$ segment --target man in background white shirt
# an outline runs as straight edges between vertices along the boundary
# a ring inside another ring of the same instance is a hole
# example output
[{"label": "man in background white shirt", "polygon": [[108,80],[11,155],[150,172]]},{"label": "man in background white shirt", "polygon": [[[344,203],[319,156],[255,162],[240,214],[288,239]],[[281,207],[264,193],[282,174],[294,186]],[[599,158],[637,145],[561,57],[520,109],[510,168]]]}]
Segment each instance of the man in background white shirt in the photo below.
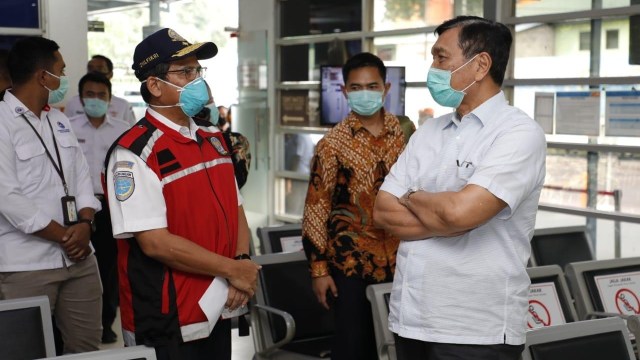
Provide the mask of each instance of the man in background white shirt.
[{"label": "man in background white shirt", "polygon": [[[127,100],[113,95],[109,103],[108,113],[111,117],[124,120],[130,124],[131,127],[137,120],[131,106]],[[103,74],[110,80],[113,78],[113,64],[111,60],[105,56],[101,55],[93,55],[91,59],[87,64],[87,73],[94,72],[98,72]],[[84,110],[83,105],[80,100],[80,94],[70,98],[65,107],[64,112],[69,118],[79,115],[84,114]]]},{"label": "man in background white shirt", "polygon": [[100,316],[101,302],[101,289],[96,260],[90,245],[91,226],[95,211],[100,210],[100,204],[93,195],[88,166],[66,116],[48,105],[63,98],[67,80],[64,74],[65,64],[56,42],[40,37],[27,37],[16,42],[9,53],[8,66],[13,85],[0,104],[0,200],[0,299],[11,299],[42,295],[47,295],[64,343],[64,353],[73,353],[98,350],[101,332]]},{"label": "man in background white shirt", "polygon": [[84,113],[71,118],[70,123],[89,165],[91,179],[95,196],[101,202],[102,210],[95,213],[95,227],[91,241],[94,247],[103,288],[102,324],[103,326],[102,343],[112,343],[116,341],[116,335],[112,328],[118,305],[117,252],[116,243],[111,230],[111,221],[101,182],[101,174],[107,152],[116,139],[130,127],[124,120],[112,117],[106,112],[111,96],[111,83],[105,76],[98,72],[90,72],[82,77],[79,83],[80,100],[84,108]]}]

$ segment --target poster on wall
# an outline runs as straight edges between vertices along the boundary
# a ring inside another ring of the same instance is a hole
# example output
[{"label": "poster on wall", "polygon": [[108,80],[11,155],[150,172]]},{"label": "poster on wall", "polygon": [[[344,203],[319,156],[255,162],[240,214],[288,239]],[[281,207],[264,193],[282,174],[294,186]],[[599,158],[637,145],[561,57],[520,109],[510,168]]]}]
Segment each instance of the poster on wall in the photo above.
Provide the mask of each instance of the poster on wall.
[{"label": "poster on wall", "polygon": [[608,136],[640,136],[640,91],[606,91],[605,110],[605,134]]},{"label": "poster on wall", "polygon": [[556,92],[556,134],[598,136],[600,124],[600,91],[578,91],[574,92]]},{"label": "poster on wall", "polygon": [[554,106],[555,94],[550,92],[535,92],[534,114],[534,118],[540,125],[543,129],[546,134],[553,134],[553,118]]}]

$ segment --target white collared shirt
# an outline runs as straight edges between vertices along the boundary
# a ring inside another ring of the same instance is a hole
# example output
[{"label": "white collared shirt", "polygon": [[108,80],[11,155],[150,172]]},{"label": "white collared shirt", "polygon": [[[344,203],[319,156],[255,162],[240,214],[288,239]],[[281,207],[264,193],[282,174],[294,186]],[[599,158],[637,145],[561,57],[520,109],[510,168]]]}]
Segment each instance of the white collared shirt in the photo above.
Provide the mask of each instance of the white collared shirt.
[{"label": "white collared shirt", "polygon": [[85,114],[80,114],[69,119],[70,123],[85,157],[89,165],[91,178],[93,186],[93,190],[95,194],[103,194],[103,190],[101,182],[101,175],[104,165],[106,155],[113,142],[123,133],[130,128],[129,124],[123,120],[114,118],[107,114],[103,123],[97,128],[92,125]]},{"label": "white collared shirt", "polygon": [[62,181],[46,153],[44,148],[34,131],[25,120],[25,116],[42,138],[54,160],[58,164],[49,121],[52,126],[62,164],[65,179],[69,189],[69,195],[75,196],[77,209],[92,208],[99,212],[100,204],[93,195],[88,166],[66,116],[56,109],[43,110],[39,118],[11,93],[7,91],[0,106],[0,205],[0,272],[41,270],[59,268],[72,264],[62,247],[57,243],[43,239],[32,234],[46,227],[53,220],[63,225],[63,218],[61,198],[65,195]]},{"label": "white collared shirt", "polygon": [[507,207],[488,222],[461,236],[448,238],[438,237],[415,241],[402,241],[399,248],[390,305],[389,328],[403,337],[432,342],[467,344],[505,344],[517,345],[525,343],[526,314],[529,279],[526,272],[526,264],[530,254],[529,242],[533,234],[538,202],[545,175],[546,143],[544,133],[535,121],[518,109],[509,106],[501,91],[458,121],[452,113],[427,122],[417,130],[380,189],[399,197],[411,189],[422,189],[429,192],[459,191],[469,183],[481,186],[507,203]]},{"label": "white collared shirt", "polygon": [[[138,121],[135,117],[131,104],[125,99],[113,95],[108,107],[107,114],[114,118],[123,120],[129,123],[129,127],[133,125]],[[85,113],[82,103],[81,103],[79,95],[76,95],[70,98],[65,107],[64,112],[69,118],[71,118]]]},{"label": "white collared shirt", "polygon": [[[132,237],[131,233],[167,227],[166,205],[162,191],[163,184],[158,177],[141,158],[130,151],[118,146],[113,150],[108,166],[105,170],[108,193],[114,194],[113,174],[117,169],[116,164],[127,164],[126,171],[131,172],[135,183],[135,190],[126,201],[119,201],[113,195],[108,198],[114,237],[119,238],[125,238]],[[196,141],[196,132],[199,128],[191,119],[188,127],[178,125],[151,108],[147,108],[149,114],[168,127],[176,131],[185,137]],[[236,183],[236,188],[238,199],[238,206],[242,205],[243,200]],[[208,132],[219,132],[215,126],[207,127]]]}]

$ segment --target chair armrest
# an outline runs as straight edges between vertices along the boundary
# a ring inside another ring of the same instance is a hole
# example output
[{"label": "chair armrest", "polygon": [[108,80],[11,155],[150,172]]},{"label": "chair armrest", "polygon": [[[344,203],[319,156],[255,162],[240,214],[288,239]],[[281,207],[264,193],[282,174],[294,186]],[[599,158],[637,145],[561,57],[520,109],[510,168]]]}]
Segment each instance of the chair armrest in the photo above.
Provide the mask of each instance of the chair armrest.
[{"label": "chair armrest", "polygon": [[633,334],[636,340],[640,339],[640,315],[629,315],[616,313],[602,312],[592,312],[585,315],[586,320],[598,317],[618,317],[626,320],[626,324],[631,334]]},{"label": "chair armrest", "polygon": [[[287,312],[265,305],[253,304],[251,308],[253,312],[261,311],[273,314],[279,316],[284,320],[286,328],[286,334],[283,339],[268,346],[263,349],[256,349],[256,354],[262,356],[268,355],[270,353],[278,349],[292,340],[295,335],[296,326],[294,318]],[[255,327],[252,331],[256,331]],[[254,316],[252,313],[252,319]]]}]

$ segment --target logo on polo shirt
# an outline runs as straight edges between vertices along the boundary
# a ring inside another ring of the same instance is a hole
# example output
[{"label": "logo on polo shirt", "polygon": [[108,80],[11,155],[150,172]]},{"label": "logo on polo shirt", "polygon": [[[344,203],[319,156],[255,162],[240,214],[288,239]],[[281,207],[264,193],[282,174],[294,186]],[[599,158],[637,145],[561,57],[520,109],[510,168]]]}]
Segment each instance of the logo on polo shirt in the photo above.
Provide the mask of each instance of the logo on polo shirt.
[{"label": "logo on polo shirt", "polygon": [[135,189],[135,182],[134,177],[132,172],[126,171],[118,171],[114,173],[114,190],[116,195],[116,199],[122,202],[127,200],[133,193]]},{"label": "logo on polo shirt", "polygon": [[64,124],[59,121],[57,123],[58,128],[58,132],[65,133],[70,132],[70,129],[66,128]]},{"label": "logo on polo shirt", "polygon": [[210,140],[211,143],[218,152],[220,154],[224,156],[228,156],[229,154],[229,152],[224,148],[219,139],[215,137],[211,137]]}]

